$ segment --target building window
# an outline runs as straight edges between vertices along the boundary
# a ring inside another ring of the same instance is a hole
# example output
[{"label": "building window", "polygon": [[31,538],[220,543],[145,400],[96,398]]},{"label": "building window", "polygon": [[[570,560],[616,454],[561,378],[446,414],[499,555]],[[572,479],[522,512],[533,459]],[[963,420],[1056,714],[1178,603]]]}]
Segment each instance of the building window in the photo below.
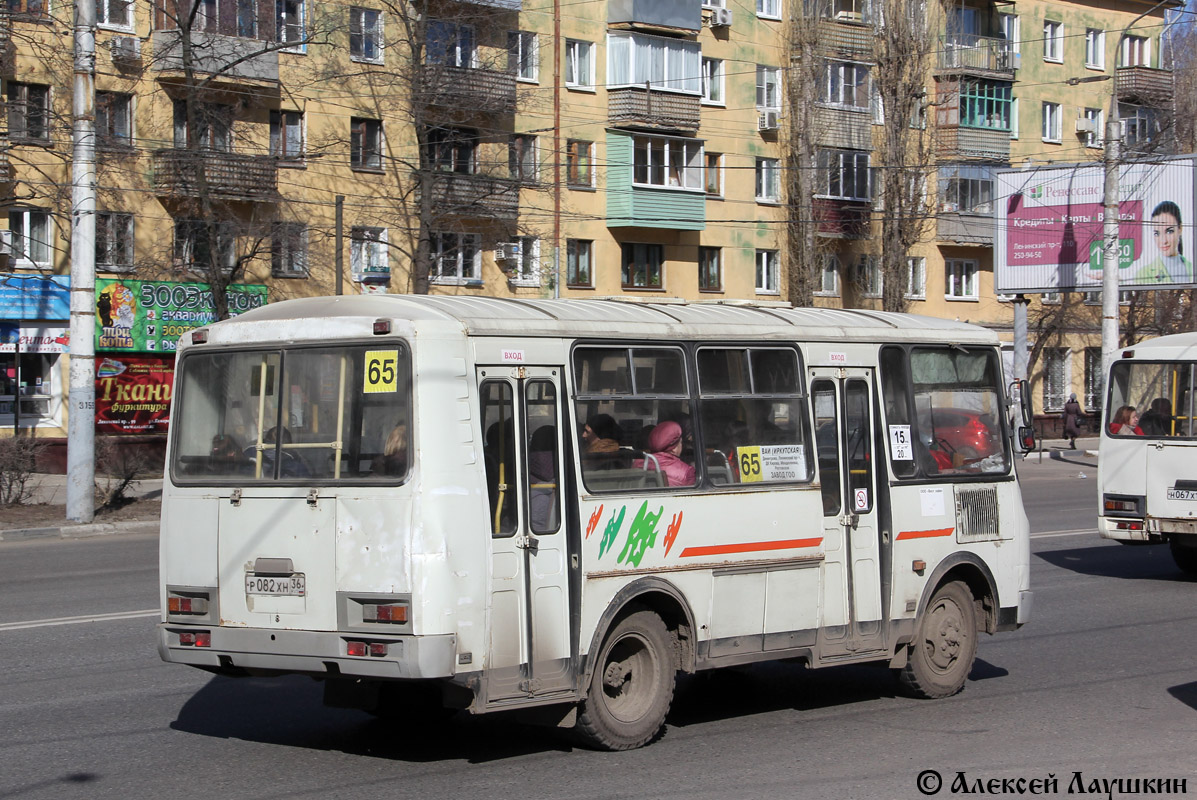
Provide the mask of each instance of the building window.
[{"label": "building window", "polygon": [[[131,0],[99,0],[96,4],[96,11],[97,23],[102,26],[114,27],[128,29],[132,27]],[[10,10],[13,4],[10,0],[9,6]]]},{"label": "building window", "polygon": [[12,257],[22,264],[49,265],[51,261],[50,232],[50,218],[47,212],[34,209],[11,209],[8,216],[12,240]]},{"label": "building window", "polygon": [[49,95],[50,91],[48,86],[8,81],[6,95],[8,111],[8,134],[12,139],[50,140],[50,118]]},{"label": "building window", "polygon": [[926,298],[926,284],[925,257],[908,257],[907,262],[907,280],[905,294],[906,299],[921,300]]},{"label": "building window", "polygon": [[755,256],[756,275],[755,284],[755,289],[758,294],[779,294],[779,251],[775,250],[757,249]]},{"label": "building window", "polygon": [[989,215],[993,213],[993,174],[988,166],[947,165],[939,169],[940,211],[949,213],[956,212]]},{"label": "building window", "polygon": [[541,282],[540,259],[540,241],[537,237],[523,236],[515,240],[519,245],[519,256],[514,260],[516,264],[508,266],[507,274],[512,284],[520,286],[540,286]]},{"label": "building window", "polygon": [[1085,36],[1085,63],[1086,67],[1097,69],[1105,69],[1105,30],[1087,28]]},{"label": "building window", "polygon": [[1128,148],[1141,147],[1151,143],[1159,131],[1159,125],[1156,112],[1150,108],[1119,103],[1119,117],[1123,127],[1124,135],[1123,144]]},{"label": "building window", "polygon": [[611,33],[607,39],[608,87],[623,86],[634,86],[699,95],[702,91],[701,49],[698,42],[632,33]]},{"label": "building window", "polygon": [[780,7],[781,5],[781,0],[756,0],[756,11],[758,17],[774,19],[780,19],[781,15]]},{"label": "building window", "polygon": [[351,7],[349,11],[350,15],[350,55],[352,59],[374,63],[383,63],[383,19],[380,11],[361,7]]},{"label": "building window", "polygon": [[1140,66],[1150,66],[1151,58],[1151,41],[1148,37],[1132,36],[1127,35],[1123,40],[1119,56],[1119,66],[1123,67]]},{"label": "building window", "polygon": [[949,299],[978,300],[978,262],[973,260],[949,259],[945,261],[945,297]]},{"label": "building window", "polygon": [[294,45],[301,48],[304,42],[304,5],[302,0],[276,0],[276,30],[279,43]]},{"label": "building window", "polygon": [[960,100],[960,125],[967,127],[1009,131],[1011,124],[1011,92],[1012,84],[1008,82],[973,79],[966,79],[961,81]]},{"label": "building window", "polygon": [[441,20],[431,20],[427,23],[426,36],[426,63],[451,67],[470,68],[476,66],[475,60],[476,48],[474,27]]},{"label": "building window", "polygon": [[567,184],[572,187],[592,187],[594,182],[593,167],[593,142],[578,140],[568,140],[566,158]]},{"label": "building window", "polygon": [[820,273],[820,285],[815,295],[835,297],[839,295],[839,259],[833,254],[824,254],[822,261],[822,267]]},{"label": "building window", "polygon": [[[1013,14],[999,14],[1000,28],[1004,38],[1007,42],[1011,53],[1020,53],[1020,16]],[[1016,67],[1018,63],[1016,59],[1015,63]]]},{"label": "building window", "polygon": [[780,161],[776,159],[764,158],[757,158],[755,164],[755,183],[756,201],[761,202],[778,202],[780,197],[779,186]]},{"label": "building window", "polygon": [[351,167],[357,169],[369,169],[378,170],[382,168],[382,124],[380,120],[360,118],[351,118]]},{"label": "building window", "polygon": [[385,228],[356,226],[351,229],[351,269],[354,279],[360,281],[366,278],[374,277],[389,278],[390,273],[387,243],[387,232]]},{"label": "building window", "polygon": [[231,273],[236,265],[235,244],[236,239],[231,222],[210,223],[203,220],[177,220],[174,229],[174,264],[177,269],[207,275],[215,268],[226,274]]},{"label": "building window", "polygon": [[476,155],[479,135],[475,129],[433,127],[426,131],[425,140],[426,153],[425,162],[428,168],[442,172],[453,172],[461,174],[474,174],[477,170]]},{"label": "building window", "polygon": [[442,233],[433,233],[430,238],[431,265],[430,276],[435,283],[456,283],[477,282],[481,280],[481,258],[480,237],[476,234]]},{"label": "building window", "polygon": [[128,94],[109,92],[96,92],[95,103],[95,126],[97,146],[109,148],[132,148],[132,96]]},{"label": "building window", "polygon": [[304,159],[304,128],[302,112],[294,111],[270,111],[270,155],[281,161],[299,162]]},{"label": "building window", "polygon": [[1086,146],[1099,148],[1103,146],[1104,126],[1104,111],[1099,108],[1086,108],[1084,111],[1084,118],[1088,123],[1091,129],[1085,132],[1085,142]]},{"label": "building window", "polygon": [[703,58],[701,66],[702,83],[701,90],[701,97],[703,102],[721,105],[725,104],[724,89],[724,64],[723,59]]},{"label": "building window", "polygon": [[714,247],[700,247],[698,251],[698,287],[700,291],[711,292],[717,292],[722,291],[721,249]]},{"label": "building window", "polygon": [[592,42],[570,39],[566,39],[566,60],[565,81],[566,87],[578,89],[594,89],[594,46]]},{"label": "building window", "polygon": [[271,248],[271,260],[272,274],[277,277],[306,277],[308,273],[307,254],[307,229],[302,223],[277,223],[272,227]]},{"label": "building window", "polygon": [[194,130],[191,129],[188,119],[188,103],[184,100],[178,99],[173,101],[173,135],[175,148],[184,149],[191,147],[220,152],[232,152],[232,109],[229,105],[197,103],[194,106]]},{"label": "building window", "polygon": [[593,288],[593,240],[567,239],[566,246],[567,265],[566,280],[568,286],[574,288]]},{"label": "building window", "polygon": [[827,63],[822,83],[820,87],[820,101],[832,105],[866,111],[870,109],[869,76],[869,66],[862,64],[832,61]]},{"label": "building window", "polygon": [[831,198],[866,201],[871,197],[869,161],[869,154],[863,151],[822,149],[817,152],[818,169],[816,191],[818,195]]},{"label": "building window", "polygon": [[1063,23],[1055,21],[1045,20],[1043,28],[1044,48],[1044,61],[1063,63]]},{"label": "building window", "polygon": [[756,70],[756,105],[759,110],[780,110],[781,106],[780,68],[757,65]]},{"label": "building window", "polygon": [[131,270],[134,266],[134,218],[132,214],[107,212],[97,212],[96,217],[95,263],[98,270],[113,272],[122,272]]},{"label": "building window", "polygon": [[702,142],[688,139],[662,137],[636,136],[633,141],[633,182],[641,185],[699,190],[703,190],[703,177]]},{"label": "building window", "polygon": [[1102,365],[1101,349],[1096,347],[1087,347],[1084,352],[1085,366],[1084,391],[1084,408],[1088,413],[1093,414],[1100,411],[1104,404],[1104,371]]},{"label": "building window", "polygon": [[1065,348],[1044,348],[1043,353],[1044,362],[1043,369],[1043,407],[1045,412],[1056,412],[1061,411],[1069,392],[1070,380],[1069,370],[1070,362],[1070,351]]},{"label": "building window", "polygon": [[528,183],[535,183],[538,177],[538,156],[537,137],[533,135],[512,135],[509,141],[508,156],[508,162],[510,177]]},{"label": "building window", "polygon": [[1019,138],[1019,103],[1018,99],[1012,97],[1010,104],[1010,138],[1015,140]]},{"label": "building window", "polygon": [[663,267],[664,261],[663,246],[659,244],[630,244],[626,243],[622,245],[621,280],[624,289],[661,289],[663,285]]},{"label": "building window", "polygon": [[539,47],[537,34],[525,31],[509,31],[508,36],[508,72],[515,75],[518,81],[538,82],[538,74]]},{"label": "building window", "polygon": [[705,155],[705,177],[704,182],[706,193],[710,195],[719,196],[723,194],[722,154],[707,151]]},{"label": "building window", "polygon": [[257,38],[258,30],[258,21],[257,17],[258,9],[256,0],[236,0],[236,14],[237,36],[245,38]]},{"label": "building window", "polygon": [[880,260],[875,255],[861,254],[858,259],[856,274],[856,282],[862,296],[868,298],[877,298],[882,296],[882,278],[880,268]]},{"label": "building window", "polygon": [[1062,135],[1061,107],[1060,103],[1044,102],[1042,106],[1042,140],[1049,142],[1060,142]]},{"label": "building window", "polygon": [[725,6],[726,0],[702,0],[702,8],[724,8]]}]

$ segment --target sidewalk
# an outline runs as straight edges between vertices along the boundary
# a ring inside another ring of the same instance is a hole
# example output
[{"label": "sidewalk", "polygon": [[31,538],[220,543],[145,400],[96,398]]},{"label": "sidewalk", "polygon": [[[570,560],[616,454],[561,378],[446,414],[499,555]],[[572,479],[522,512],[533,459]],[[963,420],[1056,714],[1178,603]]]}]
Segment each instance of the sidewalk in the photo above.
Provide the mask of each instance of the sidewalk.
[{"label": "sidewalk", "polygon": [[1096,437],[1077,437],[1076,442],[1076,448],[1072,449],[1067,439],[1050,439],[1037,441],[1035,450],[1025,455],[1026,460],[1039,457],[1041,453],[1044,458],[1060,459],[1072,455],[1083,455],[1094,458],[1099,457],[1099,447],[1100,439]]},{"label": "sidewalk", "polygon": [[0,542],[20,541],[36,538],[55,538],[74,539],[121,533],[157,533],[160,523],[160,499],[162,488],[162,478],[138,480],[125,494],[137,501],[113,511],[100,511],[91,523],[73,523],[66,519],[67,476],[59,474],[36,474],[31,482],[35,490],[29,503],[9,509],[0,509],[0,522],[8,522],[16,518],[18,527],[7,528],[0,523]]}]

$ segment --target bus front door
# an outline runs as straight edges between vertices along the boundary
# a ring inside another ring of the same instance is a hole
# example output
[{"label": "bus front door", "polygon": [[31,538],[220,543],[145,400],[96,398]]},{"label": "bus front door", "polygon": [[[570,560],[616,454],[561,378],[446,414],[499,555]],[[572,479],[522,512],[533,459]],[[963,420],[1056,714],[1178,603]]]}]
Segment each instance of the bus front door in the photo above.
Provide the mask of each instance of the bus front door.
[{"label": "bus front door", "polygon": [[490,643],[484,672],[486,703],[497,708],[523,700],[571,692],[575,683],[572,669],[563,472],[563,421],[560,394],[561,368],[523,367],[479,367],[478,374],[490,510],[489,527],[491,546]]},{"label": "bus front door", "polygon": [[818,648],[822,659],[834,661],[837,657],[855,659],[883,649],[881,566],[877,514],[875,459],[872,449],[874,440],[872,370],[860,368],[812,368],[810,372],[816,431],[816,448],[824,511],[823,530],[825,549],[823,615]]}]

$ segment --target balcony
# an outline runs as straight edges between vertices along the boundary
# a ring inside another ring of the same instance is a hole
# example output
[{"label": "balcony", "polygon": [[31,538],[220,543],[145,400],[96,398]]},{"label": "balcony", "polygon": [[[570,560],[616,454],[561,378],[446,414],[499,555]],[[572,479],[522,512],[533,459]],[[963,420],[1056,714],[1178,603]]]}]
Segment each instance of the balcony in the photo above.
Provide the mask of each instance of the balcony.
[{"label": "balcony", "polygon": [[1115,73],[1115,91],[1119,101],[1154,106],[1164,105],[1174,92],[1174,84],[1172,71],[1141,66],[1117,67]]},{"label": "balcony", "polygon": [[208,196],[217,199],[239,201],[274,202],[278,201],[277,180],[277,162],[274,158],[204,150],[162,149],[152,153],[153,186],[159,196],[192,197]]},{"label": "balcony", "polygon": [[[277,51],[263,52],[264,43],[259,40],[218,34],[193,31],[191,35],[192,70],[199,76],[213,76],[209,84],[215,87],[257,85],[276,90],[279,82],[279,59]],[[152,30],[151,36],[152,68],[158,71],[159,80],[181,80],[185,77],[181,34],[175,29]]]},{"label": "balcony", "polygon": [[856,61],[873,62],[875,32],[872,27],[857,23],[850,23],[824,18],[818,21],[818,42],[823,55],[830,57],[839,57]]},{"label": "balcony", "polygon": [[8,154],[8,144],[6,140],[0,138],[0,185],[11,184],[14,180],[12,166]]},{"label": "balcony", "polygon": [[1014,81],[1018,55],[1012,51],[1009,41],[1004,38],[980,36],[973,34],[956,34],[942,37],[936,72],[948,74],[966,74],[1002,80]]},{"label": "balcony", "polygon": [[821,147],[869,151],[873,150],[872,130],[872,113],[867,109],[844,108],[823,106],[816,110],[815,119],[816,143]]},{"label": "balcony", "polygon": [[995,220],[992,215],[965,213],[947,211],[937,214],[937,232],[936,237],[938,241],[969,245],[993,245]]},{"label": "balcony", "polygon": [[423,105],[492,114],[510,114],[516,110],[516,79],[513,74],[481,68],[468,68],[437,64],[426,64],[422,71],[418,96]]},{"label": "balcony", "polygon": [[701,118],[701,105],[699,96],[669,92],[656,91],[639,87],[625,87],[608,89],[608,109],[609,124],[615,127],[630,127],[679,132],[693,134],[699,130]]},{"label": "balcony", "polygon": [[1008,162],[1010,155],[1010,133],[1006,130],[957,126],[941,126],[936,130],[936,154],[938,158],[951,161],[964,160],[977,160],[989,162]]},{"label": "balcony", "polygon": [[427,175],[430,179],[432,202],[439,213],[473,218],[514,220],[518,215],[520,182],[513,179],[452,172],[432,172]]},{"label": "balcony", "polygon": [[691,0],[608,0],[608,24],[620,26],[626,25],[687,31],[697,33],[702,27],[702,10],[700,4]]},{"label": "balcony", "polygon": [[820,237],[845,239],[863,239],[869,237],[872,204],[868,202],[846,200],[831,198],[814,198],[812,202],[813,215],[817,221],[817,232]]}]

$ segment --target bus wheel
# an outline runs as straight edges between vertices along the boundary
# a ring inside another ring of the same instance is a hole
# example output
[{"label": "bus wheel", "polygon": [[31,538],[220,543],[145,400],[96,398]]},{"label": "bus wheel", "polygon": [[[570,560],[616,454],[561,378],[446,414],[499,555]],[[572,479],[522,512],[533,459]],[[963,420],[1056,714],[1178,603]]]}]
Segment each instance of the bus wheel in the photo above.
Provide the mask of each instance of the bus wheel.
[{"label": "bus wheel", "polygon": [[1174,561],[1181,571],[1190,576],[1197,576],[1197,546],[1190,546],[1180,543],[1177,538],[1173,537],[1169,543],[1172,556]]},{"label": "bus wheel", "polygon": [[915,697],[931,699],[947,697],[956,694],[963,689],[974,660],[977,642],[977,627],[973,597],[965,584],[957,581],[943,585],[935,593],[917,625],[907,664],[899,673],[899,680],[906,692]]},{"label": "bus wheel", "polygon": [[580,708],[576,730],[586,744],[605,750],[625,750],[640,747],[654,738],[662,728],[672,700],[676,670],[670,636],[660,617],[651,611],[643,609],[631,613],[618,622],[605,638],[595,663],[587,698]]}]

